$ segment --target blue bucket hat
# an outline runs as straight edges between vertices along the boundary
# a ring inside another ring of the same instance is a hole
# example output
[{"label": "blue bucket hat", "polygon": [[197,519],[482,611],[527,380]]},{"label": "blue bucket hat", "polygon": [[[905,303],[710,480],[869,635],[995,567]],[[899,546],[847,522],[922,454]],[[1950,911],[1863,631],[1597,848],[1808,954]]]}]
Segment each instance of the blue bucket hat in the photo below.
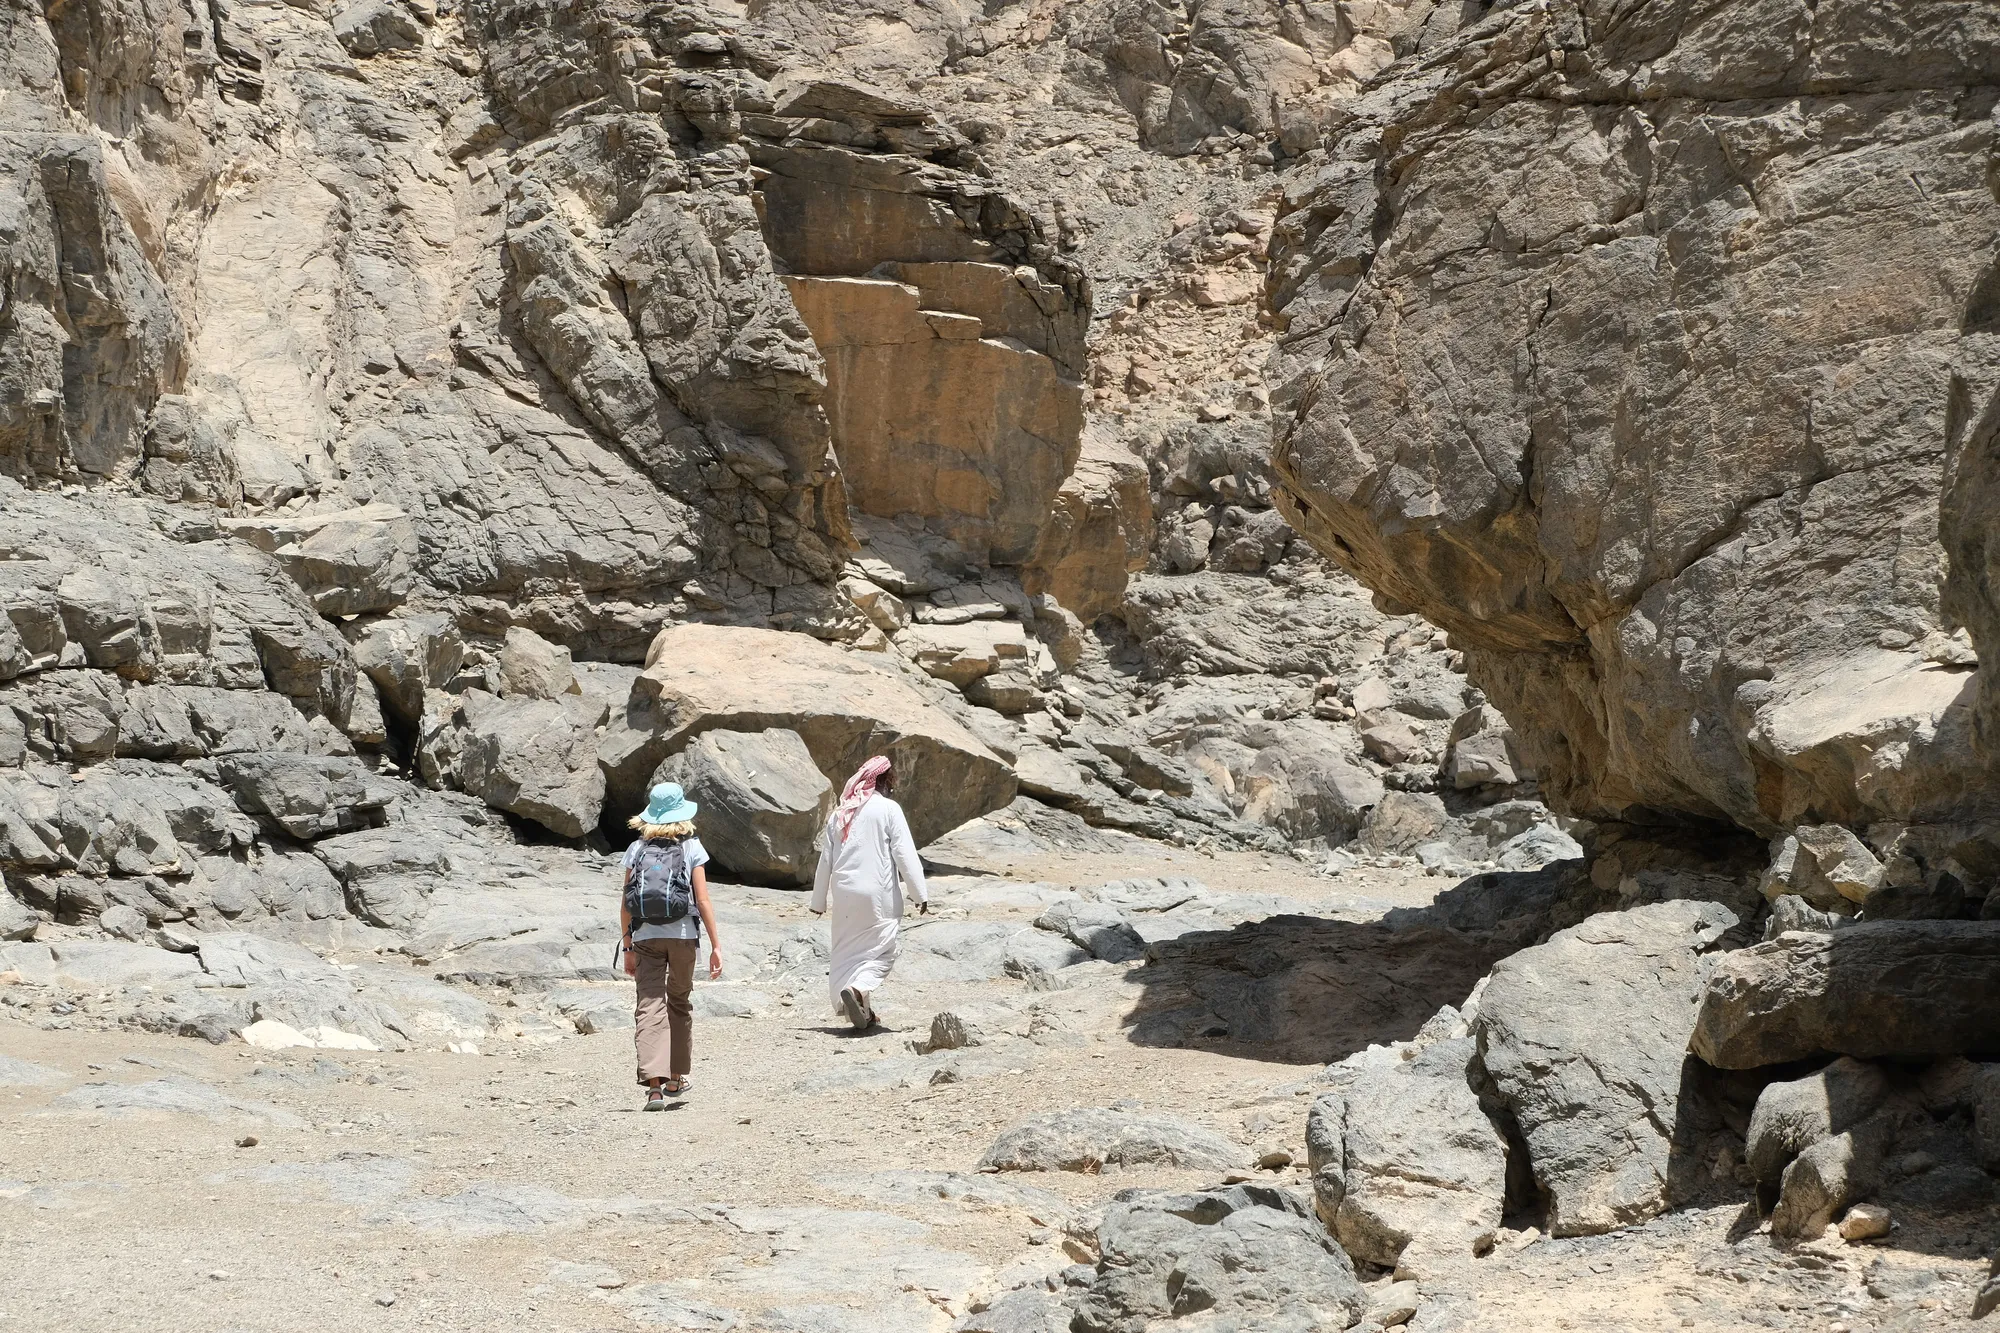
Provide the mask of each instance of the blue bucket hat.
[{"label": "blue bucket hat", "polygon": [[668,782],[654,786],[649,793],[650,800],[642,816],[643,821],[649,824],[665,825],[691,821],[697,813],[698,805],[694,802],[687,800],[680,784]]}]

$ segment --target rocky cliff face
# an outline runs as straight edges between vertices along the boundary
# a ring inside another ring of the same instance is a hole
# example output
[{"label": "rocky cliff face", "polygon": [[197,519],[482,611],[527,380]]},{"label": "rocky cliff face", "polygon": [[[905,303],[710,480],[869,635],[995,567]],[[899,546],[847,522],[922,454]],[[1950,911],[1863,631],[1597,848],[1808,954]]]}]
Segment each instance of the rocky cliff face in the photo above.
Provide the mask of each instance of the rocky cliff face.
[{"label": "rocky cliff face", "polygon": [[1548,791],[1594,818],[1720,820],[1770,834],[1801,824],[1958,823],[2000,815],[1984,656],[1996,650],[1989,531],[2000,344],[1993,340],[2000,15],[1983,4],[1622,5],[1552,0],[1495,9],[1453,37],[1418,40],[1393,71],[1335,113],[1330,141],[1290,175],[1274,248],[1271,300],[1284,325],[1277,461],[1285,514],[1395,610],[1415,609],[1449,630],[1476,680],[1510,718]]},{"label": "rocky cliff face", "polygon": [[[885,8],[865,23],[826,7],[507,3],[107,4],[9,8],[0,166],[7,174],[0,356],[0,794],[10,901],[86,933],[118,902],[153,926],[311,912],[414,931],[426,920],[445,845],[476,837],[507,865],[514,839],[610,837],[663,765],[700,776],[765,840],[812,825],[812,808],[759,813],[742,734],[840,775],[871,746],[952,787],[928,833],[1024,793],[1090,820],[1184,843],[1216,839],[1318,855],[1361,830],[1390,788],[1428,795],[1370,836],[1372,852],[1476,862],[1535,822],[1532,804],[1475,835],[1446,816],[1534,791],[1498,717],[1467,694],[1455,654],[1414,617],[1385,615],[1302,542],[1273,506],[1263,368],[1274,330],[1259,308],[1280,170],[1429,10],[1379,6],[1300,18],[1278,5]],[[750,661],[797,666],[787,705],[715,692]],[[169,822],[95,794],[117,775],[172,793]],[[246,898],[243,874],[314,889]],[[772,845],[764,862],[795,878],[801,849]],[[660,634],[706,622],[749,638]]]}]

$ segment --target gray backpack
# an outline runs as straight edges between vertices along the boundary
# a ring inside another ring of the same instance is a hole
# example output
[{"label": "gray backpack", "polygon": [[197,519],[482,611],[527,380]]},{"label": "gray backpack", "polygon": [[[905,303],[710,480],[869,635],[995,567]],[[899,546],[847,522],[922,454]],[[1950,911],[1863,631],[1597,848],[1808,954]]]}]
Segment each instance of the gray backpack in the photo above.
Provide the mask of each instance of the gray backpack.
[{"label": "gray backpack", "polygon": [[624,905],[632,926],[673,924],[682,920],[692,912],[692,880],[682,839],[668,841],[645,841],[624,891]]}]

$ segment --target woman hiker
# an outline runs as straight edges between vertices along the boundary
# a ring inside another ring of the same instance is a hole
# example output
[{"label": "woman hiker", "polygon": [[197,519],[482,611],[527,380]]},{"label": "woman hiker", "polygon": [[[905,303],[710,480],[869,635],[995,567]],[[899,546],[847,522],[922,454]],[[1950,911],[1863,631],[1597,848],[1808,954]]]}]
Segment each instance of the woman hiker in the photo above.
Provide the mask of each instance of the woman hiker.
[{"label": "woman hiker", "polygon": [[675,782],[653,786],[647,808],[628,822],[640,834],[625,853],[620,918],[625,971],[637,981],[635,1020],[638,1082],[647,1089],[644,1111],[664,1111],[668,1097],[681,1098],[690,1088],[692,1010],[690,1000],[701,928],[706,927],[710,947],[709,980],[718,980],[722,974],[719,940],[703,868],[709,857],[695,833],[693,820],[698,808]]},{"label": "woman hiker", "polygon": [[889,795],[894,789],[894,770],[886,756],[868,759],[848,781],[822,836],[810,910],[817,914],[831,913],[830,991],[836,1012],[843,1011],[856,1031],[864,1031],[878,1022],[870,998],[887,976],[895,960],[906,885],[922,913],[928,914],[928,895],[919,856],[902,809]]}]

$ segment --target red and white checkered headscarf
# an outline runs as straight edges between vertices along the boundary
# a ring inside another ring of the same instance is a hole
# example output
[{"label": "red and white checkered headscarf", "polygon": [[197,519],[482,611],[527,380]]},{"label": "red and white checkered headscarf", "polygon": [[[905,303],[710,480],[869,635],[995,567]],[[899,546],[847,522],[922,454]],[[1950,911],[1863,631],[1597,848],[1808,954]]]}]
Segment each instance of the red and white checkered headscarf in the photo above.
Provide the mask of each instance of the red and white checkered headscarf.
[{"label": "red and white checkered headscarf", "polygon": [[867,760],[845,784],[835,814],[841,841],[845,842],[855,818],[863,804],[875,793],[877,784],[882,775],[890,771],[892,762],[885,756],[876,756]]}]

